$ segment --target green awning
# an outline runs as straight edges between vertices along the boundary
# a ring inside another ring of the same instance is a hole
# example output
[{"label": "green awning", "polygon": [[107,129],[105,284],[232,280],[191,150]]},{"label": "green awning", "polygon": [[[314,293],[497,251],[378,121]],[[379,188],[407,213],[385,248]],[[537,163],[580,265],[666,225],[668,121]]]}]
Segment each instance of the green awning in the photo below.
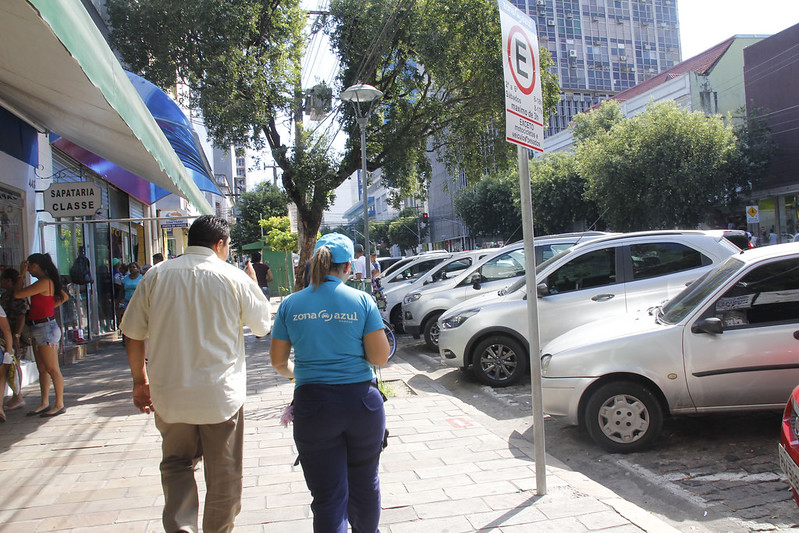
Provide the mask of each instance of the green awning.
[{"label": "green awning", "polygon": [[267,247],[266,243],[263,241],[255,241],[257,242],[250,243],[242,246],[242,251],[259,251]]},{"label": "green awning", "polygon": [[5,51],[0,56],[0,105],[38,127],[51,131],[147,180],[187,199],[202,213],[212,214],[214,210],[188,174],[184,166],[160,129],[80,0],[3,0],[0,4],[0,43]]}]

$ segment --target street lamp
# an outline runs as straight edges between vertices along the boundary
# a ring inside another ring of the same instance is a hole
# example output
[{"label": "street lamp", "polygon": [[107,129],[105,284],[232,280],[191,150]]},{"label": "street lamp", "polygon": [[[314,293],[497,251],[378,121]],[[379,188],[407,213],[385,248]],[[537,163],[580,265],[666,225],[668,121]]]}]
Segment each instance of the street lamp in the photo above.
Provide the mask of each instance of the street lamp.
[{"label": "street lamp", "polygon": [[[366,151],[366,128],[369,117],[375,104],[383,95],[381,91],[370,85],[362,84],[356,84],[342,91],[340,95],[341,100],[352,103],[355,113],[357,122],[360,127],[361,133],[362,185],[362,197],[364,205],[364,231],[366,261],[369,265],[369,256],[371,249],[369,238],[368,215],[368,193]],[[371,267],[366,267],[366,279],[371,278]]]}]

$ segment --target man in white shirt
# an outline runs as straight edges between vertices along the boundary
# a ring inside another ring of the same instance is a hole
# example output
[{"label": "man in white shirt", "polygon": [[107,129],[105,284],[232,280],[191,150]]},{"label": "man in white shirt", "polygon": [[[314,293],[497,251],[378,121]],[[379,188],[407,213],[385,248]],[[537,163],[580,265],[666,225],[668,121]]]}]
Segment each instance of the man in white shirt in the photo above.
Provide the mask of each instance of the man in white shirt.
[{"label": "man in white shirt", "polygon": [[355,279],[365,279],[368,277],[367,272],[367,262],[366,258],[364,254],[364,249],[363,245],[359,244],[354,245],[355,256],[355,260],[353,264],[353,268],[355,275]]},{"label": "man in white shirt", "polygon": [[229,226],[223,218],[202,215],[193,223],[188,232],[188,246],[182,256],[153,266],[139,284],[125,313],[121,328],[127,338],[126,347],[134,384],[133,391],[134,405],[143,413],[155,412],[155,423],[163,438],[160,468],[165,499],[163,524],[166,531],[198,531],[199,504],[193,468],[203,458],[207,491],[202,529],[207,532],[230,532],[241,508],[243,432],[243,406],[246,395],[246,375],[243,325],[248,326],[257,337],[269,334],[271,324],[271,311],[269,303],[256,283],[247,274],[226,262],[229,251]]}]

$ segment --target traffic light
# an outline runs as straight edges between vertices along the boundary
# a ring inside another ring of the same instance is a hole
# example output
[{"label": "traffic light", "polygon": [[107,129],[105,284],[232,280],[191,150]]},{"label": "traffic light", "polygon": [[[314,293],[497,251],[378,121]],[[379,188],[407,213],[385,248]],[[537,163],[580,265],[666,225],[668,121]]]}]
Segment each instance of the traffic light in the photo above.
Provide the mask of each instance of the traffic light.
[{"label": "traffic light", "polygon": [[422,218],[421,223],[425,226],[428,224],[429,220],[429,216],[427,212],[423,212],[425,213],[422,213]]}]

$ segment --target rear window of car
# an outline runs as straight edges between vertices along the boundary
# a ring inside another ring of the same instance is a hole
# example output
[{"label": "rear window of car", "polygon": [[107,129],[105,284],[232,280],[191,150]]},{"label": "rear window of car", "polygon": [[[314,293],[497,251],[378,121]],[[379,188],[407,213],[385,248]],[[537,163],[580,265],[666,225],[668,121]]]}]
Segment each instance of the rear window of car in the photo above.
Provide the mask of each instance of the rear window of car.
[{"label": "rear window of car", "polygon": [[633,279],[638,280],[652,278],[701,267],[712,262],[698,251],[680,243],[664,242],[662,243],[644,243],[631,245],[630,250],[633,266]]}]

